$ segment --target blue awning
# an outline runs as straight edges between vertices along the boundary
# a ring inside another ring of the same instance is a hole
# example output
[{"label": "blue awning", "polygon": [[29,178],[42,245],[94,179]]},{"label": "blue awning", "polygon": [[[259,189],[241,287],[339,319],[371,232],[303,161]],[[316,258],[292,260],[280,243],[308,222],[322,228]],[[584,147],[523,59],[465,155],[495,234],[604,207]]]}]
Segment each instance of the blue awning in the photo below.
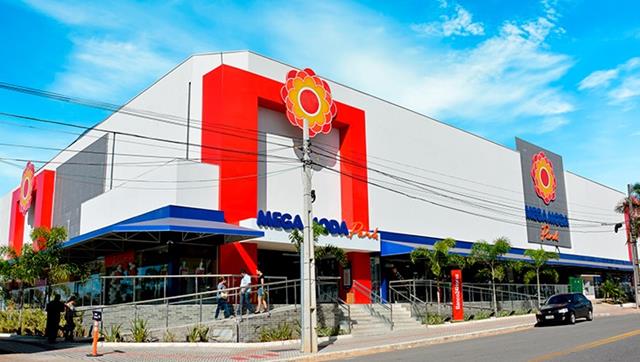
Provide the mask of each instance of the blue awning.
[{"label": "blue awning", "polygon": [[[441,239],[432,237],[397,233],[384,231],[380,231],[380,244],[381,256],[385,257],[408,254],[416,248],[421,247],[432,249],[434,244]],[[598,257],[572,254],[560,252],[558,260],[551,260],[547,263],[551,265],[570,266],[588,268],[628,271],[634,270],[630,261],[623,260],[611,259]],[[462,255],[469,255],[474,242],[462,241],[456,241],[456,247],[450,251],[454,253]],[[509,252],[505,257],[507,259],[528,261],[531,259],[524,255],[525,249],[512,247]]]},{"label": "blue awning", "polygon": [[72,248],[82,246],[92,241],[101,241],[141,243],[153,243],[159,241],[158,233],[169,232],[181,233],[182,241],[194,241],[217,235],[225,242],[237,241],[256,238],[264,236],[262,231],[252,229],[224,222],[224,216],[223,211],[202,209],[169,205],[111,225],[74,237],[62,244],[64,248]]}]

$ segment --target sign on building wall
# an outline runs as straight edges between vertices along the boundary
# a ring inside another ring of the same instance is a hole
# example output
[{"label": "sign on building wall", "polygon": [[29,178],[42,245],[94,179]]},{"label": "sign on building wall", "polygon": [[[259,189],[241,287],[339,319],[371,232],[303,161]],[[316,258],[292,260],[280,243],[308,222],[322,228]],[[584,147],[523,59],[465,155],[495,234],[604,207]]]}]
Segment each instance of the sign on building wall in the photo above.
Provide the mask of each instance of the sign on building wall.
[{"label": "sign on building wall", "polygon": [[563,164],[561,156],[520,139],[516,137],[516,147],[520,154],[523,181],[526,221],[528,242],[570,248],[571,244],[564,176]]},{"label": "sign on building wall", "polygon": [[[340,221],[332,219],[314,217],[314,222],[323,226],[330,235],[347,237],[351,239],[355,237],[365,239],[379,240],[379,236],[378,229],[370,230],[366,230],[361,222],[355,222],[349,227],[346,221]],[[288,232],[295,229],[299,231],[303,230],[304,226],[300,215],[293,215],[289,213],[259,210],[257,217],[257,223],[258,227],[265,228],[279,229]]]}]

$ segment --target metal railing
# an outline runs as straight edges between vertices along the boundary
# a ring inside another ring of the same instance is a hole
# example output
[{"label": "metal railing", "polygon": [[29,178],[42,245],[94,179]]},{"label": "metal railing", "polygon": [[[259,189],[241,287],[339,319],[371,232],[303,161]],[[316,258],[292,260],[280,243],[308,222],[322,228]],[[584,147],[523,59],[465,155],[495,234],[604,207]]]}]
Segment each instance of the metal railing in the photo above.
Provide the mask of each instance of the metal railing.
[{"label": "metal railing", "polygon": [[[348,304],[338,296],[338,286],[340,281],[340,277],[319,277],[317,283],[317,298],[318,302],[325,301],[332,301],[342,310],[346,317],[347,326],[347,330],[350,335],[352,329],[351,306]],[[335,293],[328,294],[327,291],[333,289],[335,286]],[[327,288],[328,285],[331,288]]]},{"label": "metal railing", "polygon": [[404,287],[400,285],[389,285],[389,294],[390,300],[396,303],[409,304],[410,308],[411,316],[416,319],[423,322],[426,321],[426,317],[428,314],[428,303],[425,301],[412,294],[411,289]]},{"label": "metal railing", "polygon": [[[226,295],[223,305],[228,304],[235,318],[226,319],[224,307],[220,312],[221,318],[215,318],[220,292],[216,290],[110,305],[78,307],[77,312],[99,310],[103,315],[102,330],[108,332],[112,326],[119,325],[126,328],[131,321],[139,318],[146,321],[149,331],[156,334],[170,330],[184,330],[197,326],[207,326],[214,330],[233,330],[233,340],[228,336],[222,341],[241,341],[247,335],[265,326],[275,327],[282,318],[264,319],[276,315],[298,310],[300,279],[284,279],[286,280],[265,283],[263,287],[263,295],[268,305],[268,311],[262,314],[242,313],[244,308],[241,304],[241,293],[248,293],[249,303],[253,309],[257,300],[257,291],[260,285],[252,285],[245,291],[240,287],[232,287],[222,290]],[[351,331],[351,314],[350,307],[337,297],[338,281],[334,278],[319,277],[317,284],[320,304],[326,303],[337,304],[345,313],[349,334]],[[272,298],[277,295],[285,296],[281,303],[276,303]],[[296,314],[293,319],[299,324],[299,318]],[[87,329],[90,321],[85,321]],[[128,331],[121,334],[126,336]]]},{"label": "metal railing", "polygon": [[[151,300],[179,295],[183,295],[215,290],[219,278],[225,278],[229,287],[239,286],[242,276],[235,274],[215,274],[195,275],[152,275],[130,276],[96,276],[83,281],[79,281],[49,285],[50,293],[60,294],[63,300],[72,295],[76,295],[78,306],[90,306],[109,305]],[[9,293],[10,301],[20,306],[25,305],[44,308],[46,301],[47,286],[33,287],[13,290]],[[265,282],[288,280],[286,277],[275,276],[265,276]],[[289,299],[284,295],[278,295],[279,299]],[[289,290],[285,290],[282,294],[286,294]],[[254,282],[256,277],[252,276]]]},{"label": "metal railing", "polygon": [[[438,289],[438,282],[431,280],[417,280],[413,279],[393,281],[389,282],[390,301],[398,303],[410,303],[412,307],[412,314],[423,318],[427,311],[449,316],[451,312],[451,284],[447,282],[441,282]],[[518,311],[529,311],[537,308],[537,293],[527,294],[518,291],[531,291],[524,288],[529,286],[514,284],[496,284],[496,309],[500,312],[505,311],[512,314]],[[467,314],[473,314],[480,311],[493,312],[493,291],[491,284],[471,283],[465,283],[462,289],[462,295],[465,309],[471,311]],[[566,285],[546,285],[541,288],[543,298],[565,291]]]},{"label": "metal railing", "polygon": [[379,319],[389,326],[392,331],[394,325],[393,320],[393,306],[376,292],[365,286],[359,282],[354,280],[352,284],[352,287],[355,292],[370,297],[371,301],[371,304],[364,304],[365,307],[371,315]]}]

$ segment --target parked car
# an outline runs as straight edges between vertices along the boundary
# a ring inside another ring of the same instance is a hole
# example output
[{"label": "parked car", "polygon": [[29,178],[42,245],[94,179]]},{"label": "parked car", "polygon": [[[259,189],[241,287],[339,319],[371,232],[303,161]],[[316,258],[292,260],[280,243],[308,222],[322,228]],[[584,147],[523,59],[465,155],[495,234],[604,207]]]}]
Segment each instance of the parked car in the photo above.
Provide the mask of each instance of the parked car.
[{"label": "parked car", "polygon": [[541,306],[540,311],[536,314],[538,324],[542,324],[556,322],[561,322],[574,324],[577,318],[584,318],[588,321],[593,320],[593,307],[591,302],[582,293],[566,293],[562,294],[557,294],[552,296]]}]

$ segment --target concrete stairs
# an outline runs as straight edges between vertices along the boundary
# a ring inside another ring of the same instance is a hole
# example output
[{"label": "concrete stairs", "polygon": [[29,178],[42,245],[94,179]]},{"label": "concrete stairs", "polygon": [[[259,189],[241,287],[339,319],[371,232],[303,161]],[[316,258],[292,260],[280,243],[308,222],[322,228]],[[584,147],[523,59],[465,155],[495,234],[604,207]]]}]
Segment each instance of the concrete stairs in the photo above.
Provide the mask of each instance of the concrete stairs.
[{"label": "concrete stairs", "polygon": [[[354,304],[350,305],[351,310],[352,330],[353,336],[386,334],[392,329],[379,315],[372,315],[370,308],[384,316],[389,317],[389,310],[379,305],[374,304],[370,305]],[[410,311],[398,305],[389,304],[393,309],[393,321],[394,323],[393,330],[407,330],[411,329],[424,328],[422,324],[414,319],[411,315]]]}]

